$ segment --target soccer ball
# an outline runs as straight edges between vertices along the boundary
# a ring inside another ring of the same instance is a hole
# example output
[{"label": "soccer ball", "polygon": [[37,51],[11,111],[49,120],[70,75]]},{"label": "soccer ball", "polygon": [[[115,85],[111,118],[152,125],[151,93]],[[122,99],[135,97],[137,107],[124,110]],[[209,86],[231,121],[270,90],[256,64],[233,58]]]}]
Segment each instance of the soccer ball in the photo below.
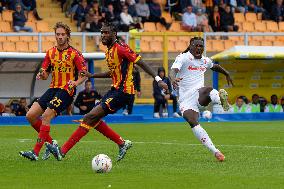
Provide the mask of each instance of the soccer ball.
[{"label": "soccer ball", "polygon": [[210,120],[212,117],[212,113],[210,111],[206,110],[202,113],[202,117],[205,119]]},{"label": "soccer ball", "polygon": [[92,168],[94,172],[99,173],[105,173],[110,172],[110,171],[112,167],[112,162],[111,160],[107,155],[103,154],[99,154],[95,156],[92,160]]}]

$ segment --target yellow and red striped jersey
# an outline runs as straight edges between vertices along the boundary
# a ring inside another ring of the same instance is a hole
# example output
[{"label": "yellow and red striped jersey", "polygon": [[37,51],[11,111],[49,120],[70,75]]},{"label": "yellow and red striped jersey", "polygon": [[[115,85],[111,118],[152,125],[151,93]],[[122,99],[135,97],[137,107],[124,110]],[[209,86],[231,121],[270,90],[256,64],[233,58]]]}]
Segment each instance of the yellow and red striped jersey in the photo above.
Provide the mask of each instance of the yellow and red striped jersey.
[{"label": "yellow and red striped jersey", "polygon": [[42,69],[43,69],[52,74],[52,80],[50,86],[50,88],[55,88],[68,89],[68,84],[67,84],[69,80],[76,80],[78,72],[85,70],[87,70],[86,63],[85,59],[84,58],[80,52],[74,48],[70,46],[69,47],[63,50],[58,50],[56,46],[48,50],[42,65]]},{"label": "yellow and red striped jersey", "polygon": [[134,63],[136,63],[142,57],[134,52],[133,52],[127,44],[119,42],[115,42],[113,46],[111,48],[107,49],[105,53],[106,57],[106,62],[111,72],[112,82],[112,86],[119,90],[123,91],[125,93],[131,94],[135,94],[134,87],[133,77],[132,75]]}]

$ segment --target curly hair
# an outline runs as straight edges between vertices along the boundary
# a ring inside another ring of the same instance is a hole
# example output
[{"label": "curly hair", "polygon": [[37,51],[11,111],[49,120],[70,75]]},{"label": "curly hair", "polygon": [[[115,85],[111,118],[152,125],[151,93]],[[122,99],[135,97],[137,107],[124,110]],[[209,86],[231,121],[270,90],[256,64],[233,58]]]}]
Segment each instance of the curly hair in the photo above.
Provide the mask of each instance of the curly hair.
[{"label": "curly hair", "polygon": [[115,32],[117,32],[117,28],[116,27],[113,23],[109,22],[108,23],[107,21],[103,23],[104,28],[105,27],[109,27],[110,29],[110,31]]},{"label": "curly hair", "polygon": [[55,33],[58,28],[63,28],[65,31],[68,37],[70,38],[71,32],[71,30],[69,26],[68,25],[61,22],[57,22],[54,27],[54,29],[53,27]]}]

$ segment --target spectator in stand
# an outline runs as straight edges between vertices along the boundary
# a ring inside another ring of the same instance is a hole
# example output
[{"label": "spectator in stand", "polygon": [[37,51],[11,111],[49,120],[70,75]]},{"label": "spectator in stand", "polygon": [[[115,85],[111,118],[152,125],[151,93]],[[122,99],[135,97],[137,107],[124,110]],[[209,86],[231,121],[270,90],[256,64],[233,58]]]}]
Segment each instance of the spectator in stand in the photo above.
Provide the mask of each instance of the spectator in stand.
[{"label": "spectator in stand", "polygon": [[3,10],[4,10],[1,0],[0,2],[0,13],[1,15]]},{"label": "spectator in stand", "polygon": [[87,3],[87,0],[82,0],[79,4],[77,8],[74,16],[74,20],[78,21],[77,22],[77,31],[80,32],[81,30],[81,26],[82,22],[85,22],[85,18],[88,13],[90,8]]},{"label": "spectator in stand", "polygon": [[264,9],[257,3],[260,1],[254,0],[247,0],[247,2],[245,8],[246,11],[244,12],[253,12],[257,13],[260,12],[264,12]]},{"label": "spectator in stand", "polygon": [[162,12],[161,7],[159,3],[159,0],[151,0],[151,2],[149,4],[150,15],[149,20],[151,22],[155,22],[155,23],[159,22],[160,23],[168,30],[170,28],[171,24],[166,22],[165,18],[162,17]]},{"label": "spectator in stand", "polygon": [[[135,64],[134,67],[132,74],[133,76],[134,85],[134,89],[136,92],[138,98],[142,97],[141,96],[141,79],[139,70],[137,66]],[[135,100],[135,96],[133,94],[133,96],[130,100],[128,104],[126,104],[124,108],[122,109],[124,109],[123,114],[126,115],[132,114],[133,106]]]},{"label": "spectator in stand", "polygon": [[22,0],[22,1],[24,5],[24,6],[28,8],[28,10],[33,12],[33,14],[37,20],[42,20],[42,18],[40,17],[36,8],[37,8],[36,0]]},{"label": "spectator in stand", "polygon": [[8,9],[10,10],[14,10],[15,11],[16,10],[16,6],[19,4],[20,4],[23,11],[27,11],[28,9],[29,8],[25,6],[22,0],[6,0],[7,6],[8,4]]},{"label": "spectator in stand", "polygon": [[16,116],[12,111],[11,107],[9,105],[5,105],[5,108],[3,114],[2,112],[2,116],[8,117],[11,116]]},{"label": "spectator in stand", "polygon": [[264,112],[283,112],[283,109],[281,105],[279,104],[277,95],[273,94],[271,97],[271,103],[267,104],[265,107]]},{"label": "spectator in stand", "polygon": [[246,113],[246,108],[247,110],[246,104],[245,104],[242,96],[240,96],[236,99],[236,103],[232,105],[230,109],[229,110],[230,113]]},{"label": "spectator in stand", "polygon": [[183,14],[182,19],[182,25],[183,29],[190,32],[198,30],[197,29],[197,24],[196,15],[192,12],[193,10],[192,11],[192,6],[188,6],[186,10],[188,10]]},{"label": "spectator in stand", "polygon": [[109,4],[106,12],[106,21],[111,23],[117,27],[118,29],[120,26],[120,15],[115,12],[114,13],[114,8],[112,4]]},{"label": "spectator in stand", "polygon": [[100,17],[102,12],[100,7],[98,1],[94,1],[92,4],[92,7],[91,7],[93,10],[95,15],[99,17]]},{"label": "spectator in stand", "polygon": [[[100,32],[101,26],[102,28],[102,24],[103,23],[99,22],[99,16],[95,14],[92,8],[91,8],[88,13],[85,20],[84,27],[83,31],[92,32]],[[95,43],[97,51],[99,51],[100,37],[99,35],[95,36],[94,35]]]},{"label": "spectator in stand", "polygon": [[82,115],[84,115],[92,110],[96,103],[101,99],[101,95],[96,91],[92,89],[92,84],[90,80],[87,80],[85,83],[85,90],[84,90],[80,92],[79,93],[74,103],[75,106],[79,108],[81,116]]},{"label": "spectator in stand", "polygon": [[27,107],[27,103],[26,98],[21,98],[19,102],[19,106],[18,109],[15,110],[16,117],[17,116],[26,116],[27,111],[28,113],[29,108]]},{"label": "spectator in stand", "polygon": [[259,97],[260,108],[260,112],[264,112],[264,110],[267,104],[267,100],[263,97]]},{"label": "spectator in stand", "polygon": [[193,8],[193,12],[197,12],[197,10],[201,8],[202,4],[202,0],[191,0],[191,5]]},{"label": "spectator in stand", "polygon": [[143,24],[145,22],[148,21],[150,14],[150,12],[148,4],[147,5],[146,0],[139,0],[139,3],[136,4],[135,7],[138,17],[141,17],[142,21]]},{"label": "spectator in stand", "polygon": [[12,13],[13,19],[13,27],[15,32],[23,31],[32,32],[33,32],[33,29],[31,27],[27,26],[25,26],[25,24],[27,20],[20,4],[17,4],[16,7],[16,11]]},{"label": "spectator in stand", "polygon": [[284,11],[283,0],[276,0],[276,3],[272,6],[271,17],[274,21],[279,22],[283,21],[284,13]]},{"label": "spectator in stand", "polygon": [[220,18],[219,7],[216,5],[215,4],[213,11],[212,16],[208,17],[211,19],[209,21],[212,28],[214,32],[219,31],[220,31]]},{"label": "spectator in stand", "polygon": [[240,28],[236,25],[235,24],[233,13],[232,14],[230,6],[227,5],[225,9],[225,11],[222,15],[221,13],[221,18],[220,22],[221,26],[221,30],[226,32],[233,31],[238,31],[238,28]]},{"label": "spectator in stand", "polygon": [[247,105],[247,112],[252,113],[256,113],[260,112],[260,106],[259,99],[259,95],[255,94],[254,94],[252,96],[252,102]]},{"label": "spectator in stand", "polygon": [[197,27],[197,31],[208,32],[212,32],[212,29],[208,22],[208,20],[207,16],[204,16],[206,15],[202,13],[202,9],[198,9],[197,12],[196,17]]},{"label": "spectator in stand", "polygon": [[121,30],[124,32],[128,32],[130,28],[131,29],[135,28],[137,29],[141,29],[140,23],[134,23],[132,16],[129,14],[128,13],[128,9],[127,5],[124,5],[122,11],[120,15],[121,23]]},{"label": "spectator in stand", "polygon": [[131,0],[126,0],[125,4],[128,6],[128,14],[129,14],[134,18],[138,17],[135,6],[135,2],[134,2]]},{"label": "spectator in stand", "polygon": [[284,96],[282,96],[280,103],[282,107],[283,111],[284,109]]},{"label": "spectator in stand", "polygon": [[108,6],[111,4],[113,7],[113,9],[116,14],[120,14],[121,6],[121,1],[119,0],[107,0],[103,1],[100,2],[102,2],[104,7],[107,7],[107,11],[108,10]]},{"label": "spectator in stand", "polygon": [[157,81],[154,80],[153,83],[153,96],[155,101],[154,102],[154,118],[160,118],[160,108],[162,105],[162,117],[168,117],[168,113],[167,106],[168,105],[167,100],[171,99],[172,101],[173,99],[173,117],[180,117],[180,116],[177,112],[177,95],[173,92],[171,83],[168,77],[165,76],[165,70],[163,67],[159,67],[161,68],[158,68],[158,76],[160,76],[163,81],[164,82],[168,85],[169,91],[165,91],[169,93],[167,95],[164,91],[164,90],[159,87]]},{"label": "spectator in stand", "polygon": [[247,0],[239,0],[235,1],[237,2],[237,11],[242,12],[240,13],[245,13],[246,9],[245,11],[246,1]]}]

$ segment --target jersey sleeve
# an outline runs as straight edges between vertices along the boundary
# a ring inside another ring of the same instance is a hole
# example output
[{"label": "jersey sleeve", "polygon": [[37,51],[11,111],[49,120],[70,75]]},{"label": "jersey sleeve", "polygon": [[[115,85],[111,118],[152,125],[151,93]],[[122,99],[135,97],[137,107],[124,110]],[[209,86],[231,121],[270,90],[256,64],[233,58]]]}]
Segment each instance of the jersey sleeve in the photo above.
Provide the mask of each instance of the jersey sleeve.
[{"label": "jersey sleeve", "polygon": [[206,66],[206,68],[210,69],[211,68],[212,68],[214,64],[212,60],[213,59],[211,59],[207,57],[204,59],[204,62]]},{"label": "jersey sleeve", "polygon": [[87,71],[86,61],[82,54],[80,52],[76,51],[76,54],[74,58],[74,63],[79,72],[82,71]]},{"label": "jersey sleeve", "polygon": [[133,51],[134,50],[131,50],[129,46],[125,44],[121,44],[123,45],[119,45],[118,48],[118,54],[129,61],[130,62],[136,63],[137,61],[141,59],[141,56]]},{"label": "jersey sleeve", "polygon": [[171,69],[173,69],[178,68],[176,69],[180,70],[182,66],[184,61],[182,60],[184,59],[183,54],[181,54],[177,56],[173,64],[172,65]]},{"label": "jersey sleeve", "polygon": [[49,53],[50,51],[49,49],[46,53],[45,57],[43,61],[42,67],[41,68],[48,72],[50,71],[50,68],[49,70],[51,62]]}]

